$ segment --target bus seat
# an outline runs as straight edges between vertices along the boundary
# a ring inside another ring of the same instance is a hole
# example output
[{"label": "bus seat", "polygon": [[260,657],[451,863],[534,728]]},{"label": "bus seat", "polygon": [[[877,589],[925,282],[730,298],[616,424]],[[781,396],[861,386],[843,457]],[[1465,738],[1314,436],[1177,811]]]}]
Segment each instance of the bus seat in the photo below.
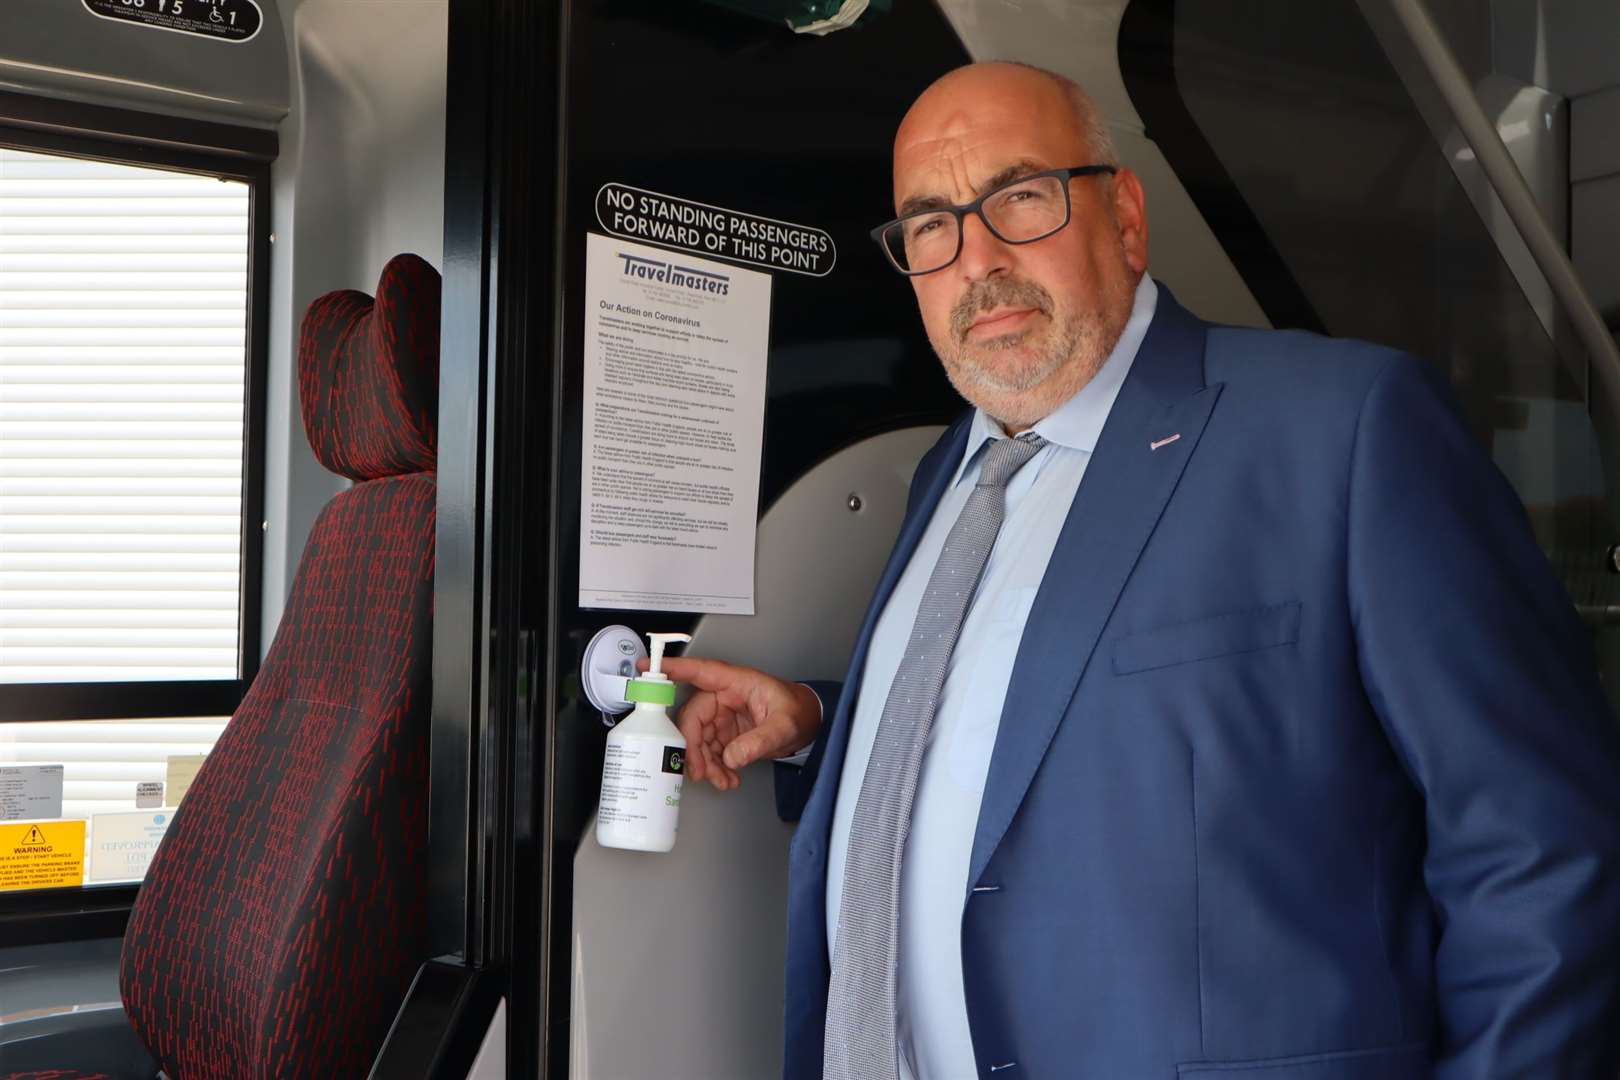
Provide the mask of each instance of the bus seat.
[{"label": "bus seat", "polygon": [[440,285],[438,272],[415,255],[400,255],[386,264],[373,298],[347,289],[312,302],[302,324],[298,359],[302,413],[310,445],[324,466],[356,482],[326,505],[309,535],[280,625],[259,673],[192,786],[150,868],[129,920],[121,955],[120,994],[131,1026],[156,1060],[117,1072],[41,1068],[86,1059],[65,1041],[55,1061],[16,1061],[7,1080],[150,1080],[157,1067],[176,1080],[366,1076],[424,955],[429,723]]}]

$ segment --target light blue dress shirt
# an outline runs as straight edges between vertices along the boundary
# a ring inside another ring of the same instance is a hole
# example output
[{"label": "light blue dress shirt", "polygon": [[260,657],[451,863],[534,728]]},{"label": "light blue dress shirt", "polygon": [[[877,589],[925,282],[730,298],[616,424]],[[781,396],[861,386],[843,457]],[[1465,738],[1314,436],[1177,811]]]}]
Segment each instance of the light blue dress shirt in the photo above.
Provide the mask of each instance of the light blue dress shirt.
[{"label": "light blue dress shirt", "polygon": [[[900,1075],[907,1080],[955,1080],[976,1075],[966,1008],[960,937],[972,843],[1007,688],[1025,622],[1100,433],[1153,317],[1157,288],[1144,273],[1126,327],[1105,365],[1078,393],[1032,429],[1049,443],[1016,473],[1006,489],[1004,522],[962,627],[924,754],[901,871],[898,980]],[[827,882],[828,942],[835,943],[851,821],[883,709],[928,580],[946,539],[976,481],[984,443],[1007,435],[996,421],[978,410],[972,421],[963,460],[878,621],[864,669],[831,829]]]}]

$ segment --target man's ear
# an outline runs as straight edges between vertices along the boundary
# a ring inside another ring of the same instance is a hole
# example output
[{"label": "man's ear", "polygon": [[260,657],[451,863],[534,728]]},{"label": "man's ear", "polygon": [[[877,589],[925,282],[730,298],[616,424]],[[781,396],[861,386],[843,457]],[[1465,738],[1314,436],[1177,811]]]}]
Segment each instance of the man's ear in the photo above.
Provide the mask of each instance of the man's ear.
[{"label": "man's ear", "polygon": [[1138,275],[1146,270],[1148,263],[1148,228],[1144,192],[1138,176],[1130,168],[1121,167],[1115,175],[1111,184],[1114,216],[1128,264]]}]

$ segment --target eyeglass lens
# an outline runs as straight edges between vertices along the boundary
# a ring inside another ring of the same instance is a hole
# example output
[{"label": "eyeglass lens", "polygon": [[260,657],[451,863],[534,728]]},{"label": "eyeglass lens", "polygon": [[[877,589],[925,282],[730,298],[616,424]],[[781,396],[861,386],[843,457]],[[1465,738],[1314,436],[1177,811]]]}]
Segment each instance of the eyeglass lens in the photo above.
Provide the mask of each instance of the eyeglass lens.
[{"label": "eyeglass lens", "polygon": [[[982,204],[983,217],[993,232],[1005,241],[1017,243],[1037,240],[1060,229],[1066,221],[1067,208],[1063,180],[1053,176],[1044,176],[1012,184],[995,191]],[[942,268],[956,258],[960,239],[960,219],[949,210],[909,216],[889,226],[883,233],[884,244],[898,267],[908,272],[923,273]]]}]

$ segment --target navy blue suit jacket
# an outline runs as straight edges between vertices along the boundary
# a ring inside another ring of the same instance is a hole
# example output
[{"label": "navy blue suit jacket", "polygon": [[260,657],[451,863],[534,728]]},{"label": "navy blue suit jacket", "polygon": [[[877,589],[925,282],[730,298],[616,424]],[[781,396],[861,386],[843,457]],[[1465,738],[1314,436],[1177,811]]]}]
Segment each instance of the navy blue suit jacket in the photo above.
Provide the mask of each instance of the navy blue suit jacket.
[{"label": "navy blue suit jacket", "polygon": [[[1442,376],[1414,358],[1358,342],[1205,325],[1162,291],[1153,324],[1108,420],[1031,611],[1011,679],[972,848],[962,930],[964,977],[975,1056],[959,1075],[1076,1080],[1615,1080],[1615,1002],[1620,966],[1620,752],[1584,631],[1531,535],[1520,502],[1460,421]],[[824,906],[829,832],[858,683],[875,623],[964,450],[965,417],[920,462],[902,532],[865,619],[842,693],[828,686],[828,716],[805,768],[778,792],[803,813],[791,849],[785,1077],[819,1079],[829,970]]]}]

